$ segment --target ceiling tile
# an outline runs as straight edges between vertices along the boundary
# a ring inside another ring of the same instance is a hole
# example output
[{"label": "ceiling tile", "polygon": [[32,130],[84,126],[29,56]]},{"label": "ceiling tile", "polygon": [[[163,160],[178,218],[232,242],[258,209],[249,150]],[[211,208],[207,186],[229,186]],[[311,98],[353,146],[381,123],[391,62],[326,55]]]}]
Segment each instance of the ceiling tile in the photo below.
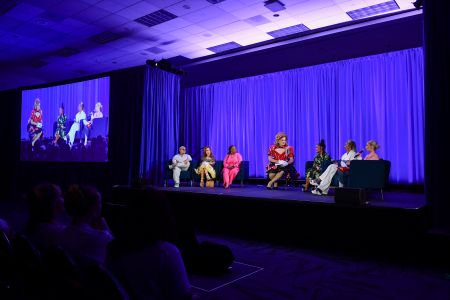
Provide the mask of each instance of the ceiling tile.
[{"label": "ceiling tile", "polygon": [[215,18],[220,16],[224,14],[225,12],[219,8],[215,6],[209,6],[189,14],[183,16],[184,19],[193,23],[196,23]]},{"label": "ceiling tile", "polygon": [[139,2],[115,13],[119,15],[127,18],[130,20],[134,20],[138,18],[159,10],[159,8],[149,3],[144,1]]},{"label": "ceiling tile", "polygon": [[203,1],[193,0],[183,0],[185,1],[180,1],[164,9],[178,16],[183,16],[189,14],[190,14],[204,8],[212,6],[213,5],[209,3],[205,0]]},{"label": "ceiling tile", "polygon": [[81,12],[73,16],[73,18],[86,23],[91,23],[105,17],[111,13],[103,9],[93,6],[88,9]]}]

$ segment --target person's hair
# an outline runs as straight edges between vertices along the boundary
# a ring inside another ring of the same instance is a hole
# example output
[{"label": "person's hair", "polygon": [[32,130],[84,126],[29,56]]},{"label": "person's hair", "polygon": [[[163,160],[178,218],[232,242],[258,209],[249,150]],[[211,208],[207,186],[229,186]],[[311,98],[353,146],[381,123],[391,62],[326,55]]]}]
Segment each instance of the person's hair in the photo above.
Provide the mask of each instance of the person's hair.
[{"label": "person's hair", "polygon": [[36,107],[37,104],[41,105],[40,104],[40,99],[38,98],[37,97],[34,101],[34,106],[32,107]]},{"label": "person's hair", "polygon": [[116,240],[108,246],[110,258],[114,259],[132,251],[140,249],[159,240],[169,241],[175,243],[177,238],[174,218],[167,198],[164,193],[153,188],[147,188],[143,189],[133,189],[132,198],[128,205],[120,208],[116,215],[115,222],[111,222],[111,228]]},{"label": "person's hair", "polygon": [[352,140],[351,139],[347,141],[346,144],[347,145],[349,145],[351,149],[352,150],[356,151],[356,143]]},{"label": "person's hair", "polygon": [[228,149],[228,154],[231,154],[231,149],[236,146],[232,145],[230,145]]},{"label": "person's hair", "polygon": [[379,149],[380,147],[378,143],[374,140],[370,140],[366,143],[370,145],[371,145],[374,149],[375,150]]},{"label": "person's hair", "polygon": [[25,231],[28,233],[32,233],[38,223],[48,223],[55,219],[55,209],[58,204],[58,202],[62,196],[61,190],[59,186],[54,184],[48,183],[41,183],[33,188],[27,195],[27,200],[29,208],[29,216]]},{"label": "person's hair", "polygon": [[64,104],[65,103],[61,103],[59,107],[61,109],[64,111],[65,111]]},{"label": "person's hair", "polygon": [[287,141],[287,137],[286,133],[282,132],[278,132],[275,138],[275,144],[278,145],[279,145],[279,141],[284,137],[285,137]]},{"label": "person's hair", "polygon": [[79,104],[81,107],[83,111],[84,109],[84,104],[85,103],[81,102]]},{"label": "person's hair", "polygon": [[95,105],[97,106],[98,104],[101,112],[102,111],[103,105],[102,106],[101,102],[98,101],[98,103],[97,101]]},{"label": "person's hair", "polygon": [[321,147],[324,152],[326,148],[326,145],[324,139],[321,139],[319,143],[317,145]]},{"label": "person's hair", "polygon": [[186,150],[186,147],[182,145],[180,146],[179,147],[178,149],[184,148],[182,149]]},{"label": "person's hair", "polygon": [[203,149],[203,157],[207,157],[206,153],[206,149],[210,149],[210,154],[211,152],[210,156],[211,158],[215,158],[214,157],[213,153],[210,147],[209,146],[205,146]]},{"label": "person's hair", "polygon": [[87,185],[82,185],[72,184],[69,188],[66,194],[65,201],[65,207],[68,214],[72,217],[77,218],[85,216],[97,202],[101,200],[101,197],[98,191],[95,187]]}]

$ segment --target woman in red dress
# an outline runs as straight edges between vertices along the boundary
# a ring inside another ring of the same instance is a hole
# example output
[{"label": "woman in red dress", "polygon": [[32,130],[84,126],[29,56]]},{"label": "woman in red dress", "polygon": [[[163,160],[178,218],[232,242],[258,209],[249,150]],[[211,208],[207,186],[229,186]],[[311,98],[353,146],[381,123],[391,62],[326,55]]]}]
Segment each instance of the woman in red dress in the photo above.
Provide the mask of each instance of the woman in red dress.
[{"label": "woman in red dress", "polygon": [[31,142],[31,145],[34,146],[34,145],[38,139],[42,136],[43,132],[42,127],[42,111],[40,105],[40,99],[36,98],[34,102],[34,106],[32,111],[31,112],[30,118],[28,122],[28,131]]},{"label": "woman in red dress", "polygon": [[279,132],[276,136],[275,143],[269,148],[268,157],[270,163],[267,168],[268,177],[269,181],[267,185],[267,189],[278,189],[278,184],[277,182],[285,173],[287,177],[292,177],[292,174],[296,174],[296,171],[293,165],[294,161],[294,151],[293,147],[287,144],[287,135],[283,132]]}]

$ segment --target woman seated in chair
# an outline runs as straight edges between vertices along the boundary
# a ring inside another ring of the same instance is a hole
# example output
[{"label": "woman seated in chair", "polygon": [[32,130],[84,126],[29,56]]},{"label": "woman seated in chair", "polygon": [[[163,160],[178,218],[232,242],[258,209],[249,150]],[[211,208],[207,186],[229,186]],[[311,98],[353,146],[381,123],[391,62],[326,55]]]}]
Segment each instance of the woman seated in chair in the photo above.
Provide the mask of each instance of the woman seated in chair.
[{"label": "woman seated in chair", "polygon": [[331,159],[328,153],[325,152],[326,145],[325,144],[324,140],[322,139],[316,146],[316,153],[317,153],[314,159],[313,166],[307,170],[306,175],[306,182],[303,188],[303,191],[306,192],[309,190],[310,184],[310,180],[312,179],[316,179],[321,175],[324,170],[322,170],[322,166],[324,162],[329,162]]},{"label": "woman seated in chair", "polygon": [[269,164],[266,168],[268,175],[269,181],[267,185],[267,189],[278,189],[278,185],[277,181],[284,175],[286,174],[286,180],[290,179],[297,174],[294,165],[294,151],[293,147],[287,144],[287,135],[283,132],[279,132],[276,136],[274,144],[269,148],[268,155]]},{"label": "woman seated in chair", "polygon": [[364,160],[378,160],[380,159],[376,151],[380,147],[378,143],[374,140],[369,140],[366,145],[365,148],[368,152],[369,150],[369,154],[365,156]]},{"label": "woman seated in chair", "polygon": [[62,103],[59,108],[59,116],[57,120],[57,125],[55,133],[55,139],[53,143],[56,145],[57,145],[59,138],[61,138],[65,141],[67,140],[65,131],[66,129],[67,116],[65,115],[64,110],[64,106]]},{"label": "woman seated in chair", "polygon": [[32,146],[33,148],[35,144],[38,139],[42,137],[43,133],[43,117],[39,98],[36,98],[34,102],[34,106],[31,112],[30,118],[29,118],[27,127]]},{"label": "woman seated in chair", "polygon": [[[88,124],[87,123],[86,119],[86,115],[84,111],[84,105],[82,101],[78,106],[78,112],[75,117],[75,121],[72,125],[68,134],[69,138],[69,145],[72,147],[75,138],[76,132],[80,131],[81,127],[81,123],[84,125]],[[88,137],[85,137],[85,143],[87,138]]]},{"label": "woman seated in chair", "polygon": [[[344,147],[346,151],[342,156],[340,163],[336,162],[328,166],[324,173],[321,174],[318,178],[314,180],[310,180],[310,184],[317,187],[311,193],[318,195],[327,195],[330,186],[333,178],[337,172],[340,172],[339,178],[343,179],[343,174],[349,171],[349,167],[352,160],[356,159],[361,161],[361,154],[356,152],[356,143],[352,140],[348,140]],[[339,185],[343,187],[343,182],[339,179]]]},{"label": "woman seated in chair", "polygon": [[224,188],[229,188],[233,181],[236,177],[240,170],[240,165],[242,161],[242,157],[238,152],[237,154],[236,147],[232,144],[229,148],[228,154],[226,156],[224,160],[222,173],[223,175],[224,184]]},{"label": "woman seated in chair", "polygon": [[201,178],[200,183],[200,187],[204,187],[204,180],[206,176],[207,186],[208,187],[213,187],[214,185],[214,180],[216,177],[216,173],[214,169],[215,159],[214,155],[213,155],[210,147],[206,146],[203,149],[203,155],[201,159],[201,163],[199,167],[198,168],[194,170],[197,174],[199,174]]}]

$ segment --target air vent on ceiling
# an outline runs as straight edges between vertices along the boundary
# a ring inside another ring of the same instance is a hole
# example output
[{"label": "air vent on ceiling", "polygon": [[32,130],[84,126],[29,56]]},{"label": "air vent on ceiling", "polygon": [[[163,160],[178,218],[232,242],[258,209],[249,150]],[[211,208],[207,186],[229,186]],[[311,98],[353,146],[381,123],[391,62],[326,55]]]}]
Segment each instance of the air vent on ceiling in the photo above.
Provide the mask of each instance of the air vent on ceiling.
[{"label": "air vent on ceiling", "polygon": [[208,2],[212,4],[216,4],[226,1],[224,0],[205,0]]},{"label": "air vent on ceiling", "polygon": [[272,36],[272,37],[276,38],[280,37],[294,34],[306,31],[310,30],[309,29],[309,28],[303,24],[297,24],[299,25],[295,25],[280,29],[269,32],[266,33]]},{"label": "air vent on ceiling", "polygon": [[135,22],[142,24],[149,27],[153,27],[154,26],[168,21],[177,18],[177,16],[165,10],[161,9],[162,10],[159,10],[141,17],[135,20]]},{"label": "air vent on ceiling", "polygon": [[246,22],[254,26],[256,26],[268,23],[271,21],[265,17],[261,15],[259,15],[243,20]]},{"label": "air vent on ceiling", "polygon": [[72,48],[66,47],[56,51],[55,54],[55,55],[63,57],[69,57],[74,55],[80,53],[80,50]]},{"label": "air vent on ceiling", "polygon": [[0,1],[0,16],[4,15],[5,14],[11,10],[17,5],[16,1],[11,1],[5,0],[3,1],[4,0]]},{"label": "air vent on ceiling", "polygon": [[366,7],[347,12],[348,16],[352,18],[354,20],[360,19],[387,12],[392,11],[399,9],[399,7],[396,1],[387,1],[389,2],[385,2]]},{"label": "air vent on ceiling", "polygon": [[286,9],[284,4],[280,1],[276,0],[267,0],[264,2],[264,6],[273,12],[277,12]]},{"label": "air vent on ceiling", "polygon": [[152,47],[147,49],[146,50],[146,51],[156,54],[158,54],[164,52],[165,52],[165,50],[158,47]]},{"label": "air vent on ceiling", "polygon": [[215,53],[218,53],[233,49],[241,47],[241,45],[235,42],[227,42],[229,43],[222,44],[207,48],[209,50]]},{"label": "air vent on ceiling", "polygon": [[117,33],[106,31],[107,32],[103,32],[90,37],[88,40],[101,44],[105,44],[119,39],[123,37],[123,36]]},{"label": "air vent on ceiling", "polygon": [[168,40],[170,41],[165,41],[160,43],[160,45],[169,45],[174,43],[178,41],[176,40]]}]

